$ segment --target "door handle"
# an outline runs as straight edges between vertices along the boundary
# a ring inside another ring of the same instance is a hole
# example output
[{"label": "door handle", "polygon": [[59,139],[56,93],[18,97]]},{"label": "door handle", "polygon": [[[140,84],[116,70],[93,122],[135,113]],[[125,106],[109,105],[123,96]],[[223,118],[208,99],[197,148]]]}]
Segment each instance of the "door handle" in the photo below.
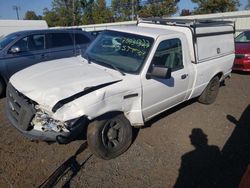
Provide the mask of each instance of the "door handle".
[{"label": "door handle", "polygon": [[188,74],[183,74],[182,76],[181,74],[181,79],[186,79],[188,76]]},{"label": "door handle", "polygon": [[41,54],[41,58],[44,59],[48,57],[44,54]]}]

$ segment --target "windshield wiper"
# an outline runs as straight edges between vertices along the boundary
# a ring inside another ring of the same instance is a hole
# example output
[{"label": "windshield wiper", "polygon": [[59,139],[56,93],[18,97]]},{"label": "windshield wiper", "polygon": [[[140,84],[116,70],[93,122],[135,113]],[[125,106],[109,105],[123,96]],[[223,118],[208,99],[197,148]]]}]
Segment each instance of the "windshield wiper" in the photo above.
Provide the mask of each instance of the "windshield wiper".
[{"label": "windshield wiper", "polygon": [[[121,73],[122,77],[123,76],[127,75],[120,69],[114,65],[110,64],[108,64],[106,65],[110,66],[114,69]],[[105,64],[106,64],[106,63],[105,62]]]},{"label": "windshield wiper", "polygon": [[91,60],[92,60],[89,56],[88,54],[84,54],[83,57],[87,59],[88,64],[91,64]]},{"label": "windshield wiper", "polygon": [[98,64],[103,64],[112,68],[119,72],[122,76],[123,76],[127,75],[120,69],[114,65],[112,64],[106,63],[102,61],[97,61],[99,60],[93,59],[91,56],[91,58],[86,54],[87,59],[89,64],[92,62],[90,61],[96,62]]}]

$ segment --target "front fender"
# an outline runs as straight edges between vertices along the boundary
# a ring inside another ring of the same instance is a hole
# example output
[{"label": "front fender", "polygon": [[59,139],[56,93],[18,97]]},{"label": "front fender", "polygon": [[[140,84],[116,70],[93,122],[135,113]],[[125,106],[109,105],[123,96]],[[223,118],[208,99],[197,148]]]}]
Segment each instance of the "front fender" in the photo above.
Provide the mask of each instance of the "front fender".
[{"label": "front fender", "polygon": [[[83,115],[87,116],[90,121],[104,114],[109,112],[118,111],[123,112],[126,117],[130,122],[132,126],[140,126],[144,124],[141,108],[141,88],[132,91],[122,92],[115,95],[108,96],[107,98],[105,90],[97,91],[90,96],[86,97],[86,96],[75,100],[65,105],[53,114],[53,118],[58,120],[65,121],[83,116]],[[85,105],[89,103],[91,105]]]}]

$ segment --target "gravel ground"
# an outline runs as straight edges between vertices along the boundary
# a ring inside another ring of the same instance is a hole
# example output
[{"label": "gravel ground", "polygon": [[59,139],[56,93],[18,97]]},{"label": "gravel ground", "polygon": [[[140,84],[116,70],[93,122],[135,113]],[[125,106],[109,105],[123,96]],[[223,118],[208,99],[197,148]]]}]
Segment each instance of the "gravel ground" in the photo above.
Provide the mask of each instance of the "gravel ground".
[{"label": "gravel ground", "polygon": [[81,166],[74,173],[68,168],[58,181],[55,187],[150,187],[154,188],[159,187],[237,187],[241,177],[249,162],[250,157],[249,153],[250,149],[249,131],[250,117],[250,74],[244,74],[234,73],[232,78],[226,81],[226,86],[222,86],[216,102],[209,106],[200,104],[195,101],[187,102],[159,115],[148,123],[146,128],[140,129],[135,140],[127,152],[118,158],[108,161],[102,160],[92,155],[90,151],[86,146],[86,141],[76,141],[67,145],[51,144],[43,142],[32,142],[27,139],[11,126],[4,115],[4,99],[0,101],[0,187],[38,187],[58,168],[62,169],[69,162],[63,163],[71,158],[70,162],[74,161],[74,155],[77,151],[76,159]]}]

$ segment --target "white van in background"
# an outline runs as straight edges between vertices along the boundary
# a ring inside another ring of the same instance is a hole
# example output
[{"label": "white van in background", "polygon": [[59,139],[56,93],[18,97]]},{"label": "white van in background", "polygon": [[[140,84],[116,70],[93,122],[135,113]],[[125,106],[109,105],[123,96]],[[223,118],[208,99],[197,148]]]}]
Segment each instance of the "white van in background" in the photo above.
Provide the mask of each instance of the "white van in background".
[{"label": "white van in background", "polygon": [[42,29],[48,29],[48,26],[46,21],[44,20],[0,20],[0,38],[1,38],[6,35],[17,31],[29,30]]}]

